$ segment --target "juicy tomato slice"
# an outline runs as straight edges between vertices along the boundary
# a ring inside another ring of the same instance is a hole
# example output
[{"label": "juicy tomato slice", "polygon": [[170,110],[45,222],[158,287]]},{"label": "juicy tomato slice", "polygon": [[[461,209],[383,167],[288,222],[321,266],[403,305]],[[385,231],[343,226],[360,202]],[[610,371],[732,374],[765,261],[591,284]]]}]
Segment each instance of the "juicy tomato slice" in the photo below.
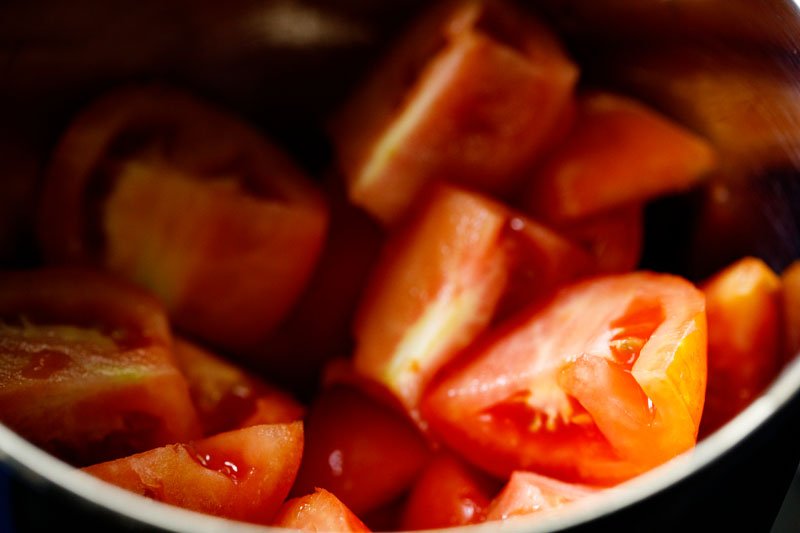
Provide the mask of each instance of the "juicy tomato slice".
[{"label": "juicy tomato slice", "polygon": [[334,495],[323,489],[317,488],[313,494],[291,499],[284,503],[277,515],[272,525],[276,527],[281,527],[311,532],[356,532],[371,531],[368,527]]},{"label": "juicy tomato slice", "polygon": [[270,332],[290,309],[308,279],[323,242],[328,218],[324,198],[282,152],[238,120],[178,90],[157,86],[122,89],[104,97],[88,107],[73,121],[57,145],[47,172],[39,216],[40,242],[48,261],[99,265],[144,286],[159,296],[176,324],[199,337],[229,349],[244,349]]},{"label": "juicy tomato slice", "polygon": [[172,352],[188,383],[191,396],[203,426],[205,436],[247,426],[290,422],[303,419],[304,407],[288,394],[203,348],[184,339],[173,338]]},{"label": "juicy tomato slice", "polygon": [[596,270],[600,273],[620,273],[632,271],[640,264],[644,241],[644,220],[643,205],[636,204],[619,208],[614,210],[585,218],[563,225],[558,226],[558,230],[567,237],[582,245],[592,253],[596,260]]},{"label": "juicy tomato slice", "polygon": [[0,375],[0,420],[35,444],[72,463],[83,465],[118,457],[174,442],[199,437],[200,427],[185,381],[170,355],[170,335],[164,310],[154,298],[137,288],[98,273],[74,269],[45,269],[0,274]]},{"label": "juicy tomato slice", "polygon": [[185,444],[174,444],[116,460],[86,467],[84,471],[103,480],[144,496],[166,503],[227,518],[264,524],[269,524],[289,492],[301,460],[303,445],[303,432],[302,421],[288,424],[261,425],[235,430]]},{"label": "juicy tomato slice", "polygon": [[402,217],[426,183],[443,178],[493,193],[509,192],[523,176],[523,171],[564,128],[560,122],[572,116],[566,112],[579,71],[567,56],[555,35],[538,21],[500,2],[468,0],[444,3],[413,27],[365,86],[358,91],[338,116],[333,128],[339,166],[348,179],[351,200],[390,225]]},{"label": "juicy tomato slice", "polygon": [[586,270],[591,261],[577,246],[487,197],[449,185],[437,184],[431,188],[429,195],[409,224],[391,236],[365,291],[355,326],[356,350],[353,360],[356,371],[384,386],[393,393],[415,418],[421,392],[438,370],[487,327],[499,307],[499,314],[507,314]]},{"label": "juicy tomato slice", "polygon": [[531,472],[514,471],[504,489],[491,502],[486,516],[486,520],[503,520],[515,516],[520,516],[555,509],[595,493],[598,489],[583,485],[567,483]]},{"label": "juicy tomato slice", "polygon": [[457,526],[478,523],[484,520],[494,490],[493,483],[471,467],[449,453],[440,453],[433,457],[410,491],[401,524],[402,530],[419,530]]},{"label": "juicy tomato slice", "polygon": [[781,309],[781,279],[760,259],[748,257],[736,262],[715,275],[701,287],[706,294],[708,326],[708,388],[700,431],[701,435],[709,434],[731,419],[751,402],[765,388],[778,372],[780,359]]},{"label": "juicy tomato slice", "polygon": [[423,401],[423,413],[436,435],[475,464],[501,477],[517,469],[533,470],[562,479],[593,484],[611,484],[627,479],[694,446],[706,391],[706,320],[703,295],[687,281],[668,275],[640,272],[591,278],[562,288],[545,307],[537,306],[516,315],[470,349],[464,362],[433,385]]},{"label": "juicy tomato slice", "polygon": [[530,211],[548,221],[562,223],[579,219],[633,203],[641,203],[661,195],[685,190],[694,185],[714,168],[716,155],[708,143],[688,130],[631,99],[608,93],[589,93],[580,97],[578,121],[571,134],[547,159],[533,179],[527,200]]},{"label": "juicy tomato slice", "polygon": [[358,515],[392,501],[410,486],[423,468],[428,455],[426,444],[411,422],[403,417],[353,390],[341,387],[334,387],[324,392],[311,407],[306,423],[306,446],[303,460],[292,495],[297,496],[308,494],[316,488],[324,488],[334,494],[349,508]]},{"label": "juicy tomato slice", "polygon": [[781,278],[782,284],[782,296],[784,319],[784,360],[788,361],[794,358],[800,351],[800,261],[796,261],[783,271]]}]

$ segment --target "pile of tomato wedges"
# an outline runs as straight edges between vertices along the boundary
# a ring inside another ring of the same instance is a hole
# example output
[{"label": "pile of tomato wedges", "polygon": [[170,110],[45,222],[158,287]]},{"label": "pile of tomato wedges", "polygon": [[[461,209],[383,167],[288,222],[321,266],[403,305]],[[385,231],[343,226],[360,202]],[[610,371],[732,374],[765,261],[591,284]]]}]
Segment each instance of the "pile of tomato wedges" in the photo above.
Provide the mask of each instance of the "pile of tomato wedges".
[{"label": "pile of tomato wedges", "polygon": [[328,123],[335,158],[327,175],[313,177],[241,118],[172,87],[153,85],[120,88],[91,103],[66,127],[49,160],[40,193],[36,234],[43,265],[34,269],[0,273],[0,421],[42,448],[92,475],[149,498],[230,519],[317,531],[411,530],[472,524],[578,505],[582,499],[671,460],[735,416],[762,392],[800,345],[800,265],[778,275],[757,257],[742,258],[698,285],[668,272],[636,271],[642,253],[644,206],[654,199],[700,187],[719,167],[713,144],[669,118],[625,95],[579,86],[580,70],[553,32],[531,15],[498,1],[460,0],[437,5],[418,20]]}]

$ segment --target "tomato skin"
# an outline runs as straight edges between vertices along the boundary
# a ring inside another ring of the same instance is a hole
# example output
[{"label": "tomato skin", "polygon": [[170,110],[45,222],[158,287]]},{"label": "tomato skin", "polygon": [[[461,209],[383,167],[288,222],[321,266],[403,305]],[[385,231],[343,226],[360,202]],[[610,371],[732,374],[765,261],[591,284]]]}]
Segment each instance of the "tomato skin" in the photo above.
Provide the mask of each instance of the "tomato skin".
[{"label": "tomato skin", "polygon": [[177,90],[159,85],[125,88],[106,95],[88,107],[73,121],[58,143],[47,171],[39,213],[39,239],[45,258],[52,263],[96,265],[141,284],[157,294],[178,327],[226,349],[244,350],[268,334],[288,312],[307,280],[321,248],[327,225],[327,211],[324,198],[287,157],[253,130],[224,113]]},{"label": "tomato skin", "polygon": [[684,128],[631,99],[608,93],[588,93],[579,98],[579,119],[567,140],[550,155],[533,178],[527,196],[529,211],[549,222],[565,223],[634,203],[642,203],[658,196],[688,189],[713,170],[715,163],[715,153],[707,142]]},{"label": "tomato skin", "polygon": [[484,521],[493,491],[493,483],[451,454],[441,453],[432,458],[412,488],[403,514],[401,530],[417,530],[450,527],[478,523]]},{"label": "tomato skin", "polygon": [[274,521],[273,526],[312,532],[367,532],[371,530],[338,499],[332,494],[326,490],[317,488],[313,494],[288,500],[280,509]]},{"label": "tomato skin", "polygon": [[514,471],[505,487],[491,502],[487,512],[486,520],[504,520],[511,517],[552,510],[590,495],[596,493],[597,489],[583,485],[567,483],[531,472],[519,471]]},{"label": "tomato skin", "polygon": [[172,344],[172,352],[188,383],[191,396],[200,417],[206,436],[213,435],[224,431],[256,425],[292,422],[303,418],[304,407],[286,393],[203,348],[179,337],[175,337]]},{"label": "tomato skin", "polygon": [[501,2],[469,1],[445,2],[420,20],[338,115],[332,128],[339,166],[348,179],[350,198],[387,225],[394,225],[415,202],[416,195],[430,182],[444,178],[494,194],[510,192],[523,176],[523,171],[562,130],[579,70],[567,56],[555,35],[538,21]]},{"label": "tomato skin", "polygon": [[164,310],[154,298],[137,288],[102,274],[85,270],[51,268],[31,271],[7,272],[0,275],[0,362],[3,378],[0,388],[0,420],[35,444],[74,464],[83,465],[114,458],[200,435],[200,425],[190,399],[186,382],[173,361],[170,351],[170,335]]},{"label": "tomato skin", "polygon": [[223,433],[186,444],[175,444],[112,461],[83,468],[87,473],[128,490],[159,501],[210,514],[233,519],[264,524],[269,524],[291,488],[301,459],[303,446],[303,429],[301,421],[293,423],[255,426]]},{"label": "tomato skin", "polygon": [[795,261],[788,268],[784,270],[781,276],[782,288],[782,298],[784,325],[784,362],[791,361],[800,351],[800,261]]},{"label": "tomato skin", "polygon": [[292,491],[292,496],[302,496],[320,487],[331,492],[358,516],[393,500],[410,486],[424,466],[428,453],[426,444],[413,425],[400,415],[374,402],[356,391],[341,387],[335,387],[324,392],[311,407],[306,422],[306,446],[302,464]]},{"label": "tomato skin", "polygon": [[[626,480],[694,445],[702,411],[706,378],[706,325],[703,295],[685,280],[672,276],[640,272],[592,278],[563,287],[545,307],[536,306],[511,318],[470,349],[463,363],[451,369],[425,393],[422,412],[435,434],[474,464],[502,478],[519,469],[533,470],[564,480],[604,485]],[[627,427],[625,405],[641,405],[642,398],[646,409],[652,403],[652,413],[646,412]],[[607,372],[585,379],[582,367],[591,370],[594,359],[620,366],[619,372],[606,365]],[[628,439],[632,432],[657,445],[638,448]],[[632,361],[619,360],[630,352]]]},{"label": "tomato skin", "polygon": [[781,280],[761,259],[746,257],[725,268],[701,286],[706,295],[709,333],[708,368],[708,386],[705,409],[700,429],[701,435],[706,435],[716,430],[746,407],[769,383],[777,375],[780,360],[781,308]]}]

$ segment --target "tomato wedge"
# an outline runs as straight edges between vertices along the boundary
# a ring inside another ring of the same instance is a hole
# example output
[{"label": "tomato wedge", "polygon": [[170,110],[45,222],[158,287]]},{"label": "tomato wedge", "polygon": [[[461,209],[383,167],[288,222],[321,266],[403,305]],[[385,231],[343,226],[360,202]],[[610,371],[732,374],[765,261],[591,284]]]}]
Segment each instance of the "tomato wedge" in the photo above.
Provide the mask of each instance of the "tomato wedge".
[{"label": "tomato wedge", "polygon": [[780,359],[781,309],[781,280],[761,259],[746,257],[727,267],[701,286],[706,295],[708,324],[708,387],[700,432],[703,436],[709,434],[731,419],[761,393],[778,372]]},{"label": "tomato wedge", "polygon": [[214,344],[232,350],[245,350],[267,335],[289,311],[308,280],[323,243],[327,225],[327,210],[324,197],[281,151],[244,124],[205,103],[174,89],[155,85],[117,90],[93,103],[74,120],[57,145],[47,172],[39,215],[40,243],[49,262],[98,265],[157,293],[177,327]]},{"label": "tomato wedge", "polygon": [[314,532],[367,532],[371,530],[335,496],[326,490],[317,488],[313,494],[288,500],[280,509],[272,525],[296,530]]},{"label": "tomato wedge", "polygon": [[450,527],[484,522],[492,494],[496,491],[493,483],[482,474],[449,453],[441,453],[433,457],[412,488],[404,511],[401,526],[402,530],[417,530]]},{"label": "tomato wedge", "polygon": [[632,99],[608,93],[586,93],[579,100],[579,118],[571,134],[546,160],[533,178],[527,200],[530,212],[547,221],[563,223],[594,215],[633,203],[641,203],[661,195],[685,190],[696,184],[715,168],[715,153],[707,142],[681,126]]},{"label": "tomato wedge", "polygon": [[537,306],[516,315],[471,349],[465,362],[450,371],[430,389],[423,401],[423,413],[435,434],[475,464],[501,477],[520,469],[532,470],[565,480],[596,484],[611,484],[630,478],[694,446],[704,401],[706,380],[706,320],[703,295],[689,282],[671,275],[640,272],[594,278],[562,288],[546,307]]},{"label": "tomato wedge", "polygon": [[782,296],[784,319],[784,361],[791,361],[800,351],[800,261],[796,261],[783,271],[781,278],[783,290]]},{"label": "tomato wedge", "polygon": [[515,471],[499,495],[494,498],[489,506],[486,520],[502,520],[515,516],[520,516],[555,509],[595,493],[597,489],[582,485],[567,483],[531,472]]},{"label": "tomato wedge", "polygon": [[270,523],[290,489],[300,463],[303,446],[303,429],[301,421],[288,424],[260,425],[223,433],[185,444],[175,444],[112,461],[84,468],[85,472],[133,492],[166,503],[197,511],[233,519],[264,524]]},{"label": "tomato wedge", "polygon": [[182,338],[173,338],[172,352],[188,383],[193,402],[201,419],[205,436],[247,426],[290,422],[303,419],[304,407],[288,394],[203,348]]},{"label": "tomato wedge", "polygon": [[38,446],[74,464],[85,465],[200,436],[200,428],[185,380],[173,360],[170,351],[170,334],[164,310],[155,299],[138,288],[98,273],[73,268],[0,273],[0,420]]},{"label": "tomato wedge", "polygon": [[350,198],[386,224],[395,224],[415,202],[416,196],[431,181],[445,179],[492,193],[510,192],[524,175],[523,171],[560,132],[571,115],[568,111],[579,70],[567,56],[556,36],[537,20],[499,1],[468,0],[442,3],[415,26],[339,114],[333,126],[338,163],[348,180]]}]

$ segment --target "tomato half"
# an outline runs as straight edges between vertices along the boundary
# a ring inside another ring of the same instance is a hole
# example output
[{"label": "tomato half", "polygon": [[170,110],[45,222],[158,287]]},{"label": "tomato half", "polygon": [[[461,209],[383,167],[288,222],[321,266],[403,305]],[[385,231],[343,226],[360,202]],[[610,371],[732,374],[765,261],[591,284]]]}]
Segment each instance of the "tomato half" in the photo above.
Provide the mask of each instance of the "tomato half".
[{"label": "tomato half", "polygon": [[431,181],[445,179],[492,193],[509,192],[524,175],[523,171],[564,127],[560,122],[572,117],[566,112],[579,71],[569,58],[555,35],[537,20],[501,2],[468,0],[443,3],[416,24],[338,116],[333,127],[339,166],[348,179],[350,198],[382,221],[393,225],[415,202],[416,195]]},{"label": "tomato half", "polygon": [[71,123],[56,147],[47,172],[39,216],[40,243],[49,262],[95,264],[144,286],[158,295],[176,325],[198,337],[229,349],[245,349],[268,334],[288,312],[309,278],[323,242],[328,220],[324,198],[287,156],[246,125],[207,104],[177,90],[159,86],[121,89],[94,102]]},{"label": "tomato half", "polygon": [[714,169],[715,153],[707,142],[676,123],[631,99],[608,93],[587,93],[580,98],[577,123],[568,137],[544,162],[533,178],[527,200],[530,212],[548,221],[564,223],[618,208],[631,203],[641,203],[661,195],[687,190]]},{"label": "tomato half", "polygon": [[180,338],[173,338],[172,352],[188,383],[193,402],[200,416],[205,435],[210,435],[238,428],[256,425],[291,422],[302,419],[304,412],[304,407],[286,393],[255,376],[195,344]]},{"label": "tomato half", "polygon": [[515,516],[520,516],[555,509],[595,493],[597,489],[583,485],[567,483],[531,472],[515,471],[502,491],[492,500],[487,513],[486,520],[502,520]]},{"label": "tomato half", "polygon": [[288,424],[260,425],[223,433],[185,444],[175,444],[112,461],[84,468],[85,472],[133,492],[166,503],[218,516],[269,525],[291,487],[300,463],[303,446],[303,429],[301,421]]},{"label": "tomato half", "polygon": [[778,372],[780,359],[781,309],[781,279],[760,259],[749,257],[740,260],[724,269],[701,286],[706,295],[708,324],[708,387],[700,432],[704,436],[720,427],[748,405],[765,388]]},{"label": "tomato half", "polygon": [[301,496],[311,493],[316,488],[324,488],[337,496],[346,506],[359,515],[393,501],[411,485],[424,466],[428,455],[426,443],[410,421],[354,390],[342,387],[333,387],[323,393],[311,407],[306,422],[306,446],[302,463],[292,495]]},{"label": "tomato half", "polygon": [[498,327],[488,338],[470,348],[467,360],[434,384],[423,401],[423,413],[435,434],[473,463],[497,475],[507,476],[516,469],[532,470],[562,479],[604,485],[627,479],[694,446],[703,405],[706,380],[706,320],[703,295],[690,283],[674,276],[641,272],[595,278],[569,285],[558,292],[547,306],[523,311]]},{"label": "tomato half", "polygon": [[137,288],[102,274],[77,269],[45,269],[0,274],[0,420],[32,442],[62,458],[77,464],[89,464],[126,455],[170,443],[199,437],[200,428],[187,386],[170,353],[170,334],[164,310],[154,298]]},{"label": "tomato half", "polygon": [[291,499],[284,503],[277,515],[272,525],[276,527],[281,527],[310,532],[357,532],[370,531],[366,525],[335,496],[326,490],[317,488],[313,494]]}]

